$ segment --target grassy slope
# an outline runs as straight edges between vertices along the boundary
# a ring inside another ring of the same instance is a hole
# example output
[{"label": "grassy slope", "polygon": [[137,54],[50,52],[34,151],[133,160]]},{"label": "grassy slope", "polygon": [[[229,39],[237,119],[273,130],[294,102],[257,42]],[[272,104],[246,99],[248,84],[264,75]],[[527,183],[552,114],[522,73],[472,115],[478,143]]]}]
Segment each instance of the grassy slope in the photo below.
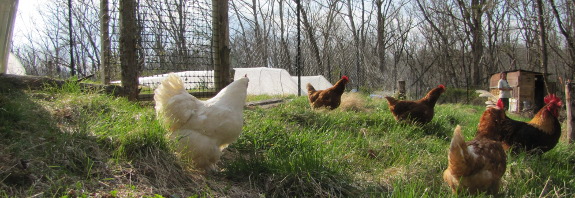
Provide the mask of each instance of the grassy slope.
[{"label": "grassy slope", "polygon": [[[450,196],[451,192],[441,179],[441,175],[447,164],[447,148],[455,125],[462,125],[466,139],[471,139],[484,107],[454,104],[445,104],[436,106],[436,116],[432,122],[421,127],[397,123],[390,114],[385,101],[356,96],[350,108],[331,111],[311,111],[305,97],[291,97],[287,103],[270,109],[256,108],[246,110],[244,130],[238,141],[227,149],[220,164],[220,172],[201,175],[174,154],[172,142],[165,138],[166,131],[156,120],[152,106],[137,104],[95,93],[82,94],[75,85],[70,85],[61,90],[51,89],[42,92],[10,91],[0,84],[0,188],[0,196],[29,196],[39,194],[45,196],[75,196],[90,195],[128,197],[139,196],[208,196],[276,196],[319,197],[338,196],[345,197],[356,196],[441,197]],[[572,197],[575,193],[575,152],[571,145],[561,142],[556,148],[541,156],[510,156],[502,188],[502,196],[563,196]]]}]

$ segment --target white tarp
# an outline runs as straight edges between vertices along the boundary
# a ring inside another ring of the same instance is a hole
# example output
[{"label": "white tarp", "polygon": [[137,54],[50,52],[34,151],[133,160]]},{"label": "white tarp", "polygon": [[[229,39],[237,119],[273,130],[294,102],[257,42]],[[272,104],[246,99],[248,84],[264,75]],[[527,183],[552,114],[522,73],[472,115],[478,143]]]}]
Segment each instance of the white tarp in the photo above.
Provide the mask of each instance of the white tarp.
[{"label": "white tarp", "polygon": [[[213,81],[214,83],[213,71],[185,71],[181,72],[173,72],[178,76],[184,81],[184,87],[189,90],[197,88],[213,88],[214,86]],[[169,74],[161,74],[157,75],[143,77],[139,77],[139,85],[146,86],[153,89],[157,88],[160,84]],[[112,84],[120,84],[122,81],[113,81]]]},{"label": "white tarp", "polygon": [[7,74],[26,75],[26,72],[24,67],[21,63],[17,56],[13,55],[15,54],[10,53],[9,55],[6,73]]},{"label": "white tarp", "polygon": [[[283,69],[260,67],[254,68],[233,68],[234,72],[234,80],[241,78],[246,75],[247,75],[250,80],[247,91],[248,95],[297,95],[298,93],[297,76],[291,76],[287,71]],[[185,71],[173,73],[182,78],[185,84],[186,89],[203,88],[214,88],[214,75],[213,71]],[[302,95],[307,95],[307,90],[306,86],[308,82],[312,84],[316,90],[320,90],[327,89],[333,85],[324,78],[324,76],[302,76],[301,91]],[[168,74],[161,74],[152,76],[144,77],[139,77],[139,84],[145,86],[155,89]],[[120,81],[114,81],[111,83],[120,84]]]},{"label": "white tarp", "polygon": [[[329,88],[333,86],[325,77],[321,75],[316,75],[318,76],[301,76],[301,83],[300,88],[305,91],[305,93],[301,95],[307,95],[307,83],[309,83],[317,90],[324,90]],[[292,78],[295,82],[297,85],[298,77],[296,76],[292,76]]]},{"label": "white tarp", "polygon": [[[261,67],[255,68],[234,68],[235,72],[234,76],[234,80],[241,78],[247,75],[250,80],[247,91],[248,95],[283,95],[298,94],[298,89],[297,82],[294,82],[290,74],[286,70],[282,69],[271,68]],[[302,90],[302,94],[306,94],[306,90]]]}]

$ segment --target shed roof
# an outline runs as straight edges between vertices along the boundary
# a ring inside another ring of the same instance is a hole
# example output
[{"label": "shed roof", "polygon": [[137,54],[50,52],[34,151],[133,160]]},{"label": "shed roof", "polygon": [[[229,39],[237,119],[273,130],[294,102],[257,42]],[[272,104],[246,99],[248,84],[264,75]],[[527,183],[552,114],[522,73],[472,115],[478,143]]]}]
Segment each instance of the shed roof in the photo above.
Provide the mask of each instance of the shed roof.
[{"label": "shed roof", "polygon": [[[518,72],[516,71],[529,73],[540,74],[544,74],[540,72],[531,71],[520,69],[515,69],[517,70],[513,70],[503,71],[508,73],[513,72]],[[502,72],[496,72],[498,73],[493,73],[490,75],[495,75],[500,73]],[[551,75],[551,73],[546,74],[549,75]]]}]

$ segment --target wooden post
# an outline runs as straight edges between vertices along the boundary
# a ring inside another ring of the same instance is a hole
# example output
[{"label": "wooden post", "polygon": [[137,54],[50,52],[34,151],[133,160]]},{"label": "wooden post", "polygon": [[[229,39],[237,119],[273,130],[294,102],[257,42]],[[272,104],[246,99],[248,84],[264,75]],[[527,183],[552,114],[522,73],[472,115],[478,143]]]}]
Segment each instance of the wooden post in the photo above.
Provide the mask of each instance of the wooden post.
[{"label": "wooden post", "polygon": [[212,25],[213,53],[214,73],[215,87],[218,92],[228,85],[231,81],[230,74],[230,50],[229,37],[228,4],[228,0],[212,0]]},{"label": "wooden post", "polygon": [[111,47],[111,43],[109,35],[109,22],[110,20],[108,4],[108,0],[100,0],[100,24],[101,32],[100,30],[101,47],[100,52],[101,56],[100,66],[102,83],[106,85],[110,83],[111,79],[110,75],[110,61]]},{"label": "wooden post", "polygon": [[55,70],[54,66],[53,61],[49,60],[47,62],[48,73],[48,77],[55,77]]},{"label": "wooden post", "polygon": [[405,98],[406,100],[406,90],[405,86],[406,82],[402,80],[400,80],[397,85],[398,87],[398,99],[404,100]]},{"label": "wooden post", "polygon": [[575,140],[575,133],[574,126],[575,122],[574,115],[573,111],[575,110],[575,102],[572,100],[575,99],[574,83],[572,83],[569,79],[565,84],[565,100],[567,119],[567,129],[566,131],[568,135],[569,139],[569,143],[573,143]]},{"label": "wooden post", "polygon": [[136,7],[137,5],[136,0],[122,0],[119,7],[120,23],[120,50],[121,72],[121,79],[124,93],[130,101],[137,101],[139,92],[138,85],[138,79],[140,70],[140,66],[138,61],[137,44],[137,40],[139,36],[139,32],[137,27],[136,14]]}]

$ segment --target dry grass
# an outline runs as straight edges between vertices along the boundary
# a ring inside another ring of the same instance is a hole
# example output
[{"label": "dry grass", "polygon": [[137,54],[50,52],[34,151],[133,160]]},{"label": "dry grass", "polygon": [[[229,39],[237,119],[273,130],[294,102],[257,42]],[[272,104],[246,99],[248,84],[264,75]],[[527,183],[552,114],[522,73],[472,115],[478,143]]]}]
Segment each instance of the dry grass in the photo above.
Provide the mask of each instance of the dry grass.
[{"label": "dry grass", "polygon": [[341,110],[348,111],[364,112],[367,111],[366,104],[367,102],[364,96],[359,93],[355,93],[345,92],[341,97],[341,102],[340,106]]}]

